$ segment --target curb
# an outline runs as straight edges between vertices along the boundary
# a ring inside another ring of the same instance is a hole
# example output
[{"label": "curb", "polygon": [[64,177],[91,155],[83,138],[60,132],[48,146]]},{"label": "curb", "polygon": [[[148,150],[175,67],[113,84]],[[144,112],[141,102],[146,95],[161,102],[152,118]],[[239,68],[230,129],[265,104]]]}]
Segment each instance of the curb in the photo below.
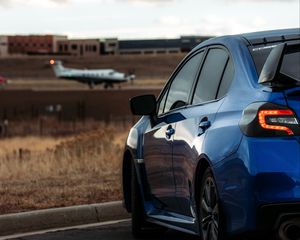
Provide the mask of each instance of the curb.
[{"label": "curb", "polygon": [[100,222],[115,220],[127,218],[130,216],[123,207],[121,201],[111,202],[98,204],[84,205],[74,206],[68,207],[39,210],[21,213],[12,214],[0,215],[0,236],[18,233],[24,233],[33,231],[64,227],[95,223],[102,223]]}]

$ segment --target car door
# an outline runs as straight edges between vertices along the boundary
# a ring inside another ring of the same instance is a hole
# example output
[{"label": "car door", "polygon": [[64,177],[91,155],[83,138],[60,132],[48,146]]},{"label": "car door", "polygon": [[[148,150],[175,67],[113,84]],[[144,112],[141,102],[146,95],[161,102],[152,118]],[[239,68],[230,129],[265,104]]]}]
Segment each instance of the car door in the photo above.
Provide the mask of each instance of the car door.
[{"label": "car door", "polygon": [[199,66],[201,62],[203,54],[203,50],[187,59],[177,70],[163,91],[158,102],[158,118],[146,131],[144,137],[144,160],[147,178],[147,179],[155,208],[171,211],[175,211],[178,207],[175,196],[176,194],[176,190],[173,172],[173,161],[172,156],[173,146],[173,139],[175,131],[175,123],[183,119],[180,110],[188,103],[193,84],[199,71]]},{"label": "car door", "polygon": [[194,204],[194,196],[193,181],[199,155],[202,153],[205,143],[205,138],[207,131],[214,127],[214,121],[216,114],[222,103],[224,98],[222,98],[227,92],[233,77],[233,65],[226,50],[221,47],[212,47],[209,48],[198,79],[193,97],[191,101],[191,105],[182,111],[185,119],[176,123],[175,133],[173,140],[173,164],[174,176],[176,187],[176,198],[180,205],[180,213],[184,215],[194,217],[196,216],[192,207]]}]

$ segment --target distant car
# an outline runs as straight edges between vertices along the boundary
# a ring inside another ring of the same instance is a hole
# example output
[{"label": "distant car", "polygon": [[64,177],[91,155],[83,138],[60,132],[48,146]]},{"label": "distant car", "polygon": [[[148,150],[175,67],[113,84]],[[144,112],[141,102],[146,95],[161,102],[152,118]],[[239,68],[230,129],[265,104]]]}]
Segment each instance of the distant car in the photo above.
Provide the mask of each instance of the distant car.
[{"label": "distant car", "polygon": [[299,239],[300,235],[300,73],[300,29],[288,29],[219,37],[203,42],[189,53],[176,69],[157,99],[152,95],[134,97],[130,101],[132,113],[143,116],[130,131],[126,144],[123,161],[123,181],[124,203],[127,210],[132,213],[132,231],[135,236],[144,236],[151,223],[193,234],[200,235],[202,239],[219,240],[235,234],[254,232],[273,233],[264,239],[274,239],[270,236],[280,235],[282,239]]}]

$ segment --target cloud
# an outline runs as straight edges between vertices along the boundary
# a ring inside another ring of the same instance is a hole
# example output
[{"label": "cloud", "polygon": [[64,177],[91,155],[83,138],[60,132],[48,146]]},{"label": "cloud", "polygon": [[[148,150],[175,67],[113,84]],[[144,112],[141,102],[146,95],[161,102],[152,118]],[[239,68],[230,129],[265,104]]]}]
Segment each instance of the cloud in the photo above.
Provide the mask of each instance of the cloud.
[{"label": "cloud", "polygon": [[167,4],[178,1],[176,0],[114,0],[120,2],[129,3],[134,5],[151,6],[163,5]]},{"label": "cloud", "polygon": [[[8,8],[20,6],[55,6],[64,5],[68,4],[72,2],[83,2],[85,1],[83,0],[0,0],[0,8],[3,7]],[[128,3],[136,5],[142,5],[153,6],[165,4],[177,1],[179,0],[84,0],[88,1],[100,3],[111,3],[115,2],[124,3]]]},{"label": "cloud", "polygon": [[57,4],[65,4],[71,2],[68,0],[48,0]]},{"label": "cloud", "polygon": [[293,2],[300,1],[298,0],[225,0],[226,2],[230,2],[234,3],[239,2],[252,2],[256,3],[271,2],[280,2],[284,3]]},{"label": "cloud", "polygon": [[0,0],[0,6],[5,7],[7,7],[11,5],[12,3],[12,1],[10,0]]},{"label": "cloud", "polygon": [[149,3],[151,4],[164,3],[174,2],[176,0],[118,0],[121,1],[126,2],[141,3]]},{"label": "cloud", "polygon": [[0,7],[7,7],[24,6],[46,6],[61,5],[69,3],[72,0],[45,0],[41,1],[37,0],[0,0]]}]

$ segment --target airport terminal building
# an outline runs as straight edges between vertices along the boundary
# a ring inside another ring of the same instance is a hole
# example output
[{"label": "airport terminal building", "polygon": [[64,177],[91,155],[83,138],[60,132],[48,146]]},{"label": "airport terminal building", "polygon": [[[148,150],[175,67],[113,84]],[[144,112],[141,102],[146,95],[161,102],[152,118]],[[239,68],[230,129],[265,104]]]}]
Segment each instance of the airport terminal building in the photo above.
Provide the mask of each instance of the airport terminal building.
[{"label": "airport terminal building", "polygon": [[148,39],[126,40],[120,40],[116,38],[98,39],[70,39],[66,36],[60,35],[15,35],[13,36],[0,36],[0,57],[36,55],[54,55],[63,56],[86,57],[98,57],[104,55],[116,55],[137,54],[141,55],[148,54],[156,55],[157,54],[175,54],[188,52],[204,40],[211,38],[211,36],[183,36],[179,38],[169,39]]},{"label": "airport terminal building", "polygon": [[177,39],[157,39],[135,40],[119,40],[119,53],[122,54],[175,54],[187,52],[191,50],[197,45],[203,41],[208,39],[211,37],[201,36],[184,36]]},{"label": "airport terminal building", "polygon": [[58,51],[57,46],[58,41],[67,39],[67,36],[59,35],[15,35],[11,36],[7,36],[7,40],[8,50],[7,48],[8,55],[16,56],[21,55],[48,55],[56,53]]},{"label": "airport terminal building", "polygon": [[175,39],[161,39],[127,40],[118,40],[117,38],[103,39],[69,39],[58,41],[58,54],[75,56],[82,57],[95,57],[101,55],[116,55],[137,54],[141,55],[148,54],[173,54],[184,53],[188,52],[201,42],[205,40],[211,38],[208,36],[185,36]]},{"label": "airport terminal building", "polygon": [[0,34],[0,58],[3,57],[7,57],[8,55],[8,37],[6,36],[1,36]]}]

